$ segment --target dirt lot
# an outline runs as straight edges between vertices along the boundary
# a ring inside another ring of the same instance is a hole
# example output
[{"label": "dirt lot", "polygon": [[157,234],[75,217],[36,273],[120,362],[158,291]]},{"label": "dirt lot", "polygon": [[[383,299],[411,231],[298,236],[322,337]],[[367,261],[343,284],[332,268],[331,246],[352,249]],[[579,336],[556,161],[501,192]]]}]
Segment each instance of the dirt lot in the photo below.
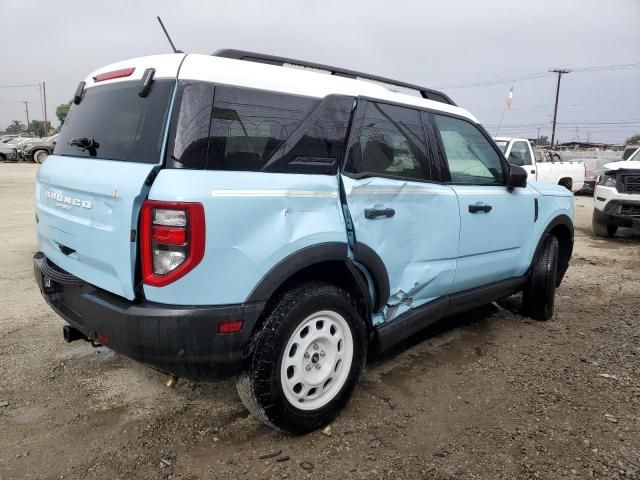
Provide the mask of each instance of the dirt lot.
[{"label": "dirt lot", "polygon": [[[361,388],[343,414],[332,424],[331,437],[318,432],[297,439],[272,431],[249,416],[237,398],[233,380],[205,384],[181,380],[174,390],[163,386],[164,376],[107,350],[79,342],[68,345],[62,341],[62,321],[44,304],[32,278],[31,256],[35,250],[33,194],[34,165],[0,164],[0,200],[3,218],[0,233],[0,417],[0,479],[27,478],[170,478],[357,478],[483,479],[498,478],[640,478],[640,237],[622,231],[615,240],[596,239],[590,234],[591,197],[577,197],[576,247],[567,278],[557,293],[556,315],[551,322],[539,323],[518,316],[509,302],[443,321],[386,355],[370,360]],[[282,451],[280,461],[260,456]]]}]

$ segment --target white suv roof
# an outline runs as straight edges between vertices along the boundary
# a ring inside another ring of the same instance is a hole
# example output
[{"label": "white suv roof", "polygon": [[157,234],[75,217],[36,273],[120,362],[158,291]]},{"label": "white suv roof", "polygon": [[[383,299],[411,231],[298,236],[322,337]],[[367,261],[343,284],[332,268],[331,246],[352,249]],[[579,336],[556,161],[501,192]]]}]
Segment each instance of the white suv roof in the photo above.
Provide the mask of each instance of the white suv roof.
[{"label": "white suv roof", "polygon": [[129,59],[111,64],[96,70],[85,78],[85,88],[90,88],[98,83],[93,79],[98,75],[123,69],[135,68],[133,73],[125,77],[98,82],[99,85],[114,82],[140,80],[146,68],[155,68],[154,78],[175,78],[178,71],[180,80],[204,81],[223,84],[319,98],[332,94],[370,97],[381,100],[455,114],[479,123],[477,119],[463,108],[432,100],[392,91],[381,84],[366,80],[349,78],[325,73],[320,71],[268,64],[200,54],[167,54]]}]

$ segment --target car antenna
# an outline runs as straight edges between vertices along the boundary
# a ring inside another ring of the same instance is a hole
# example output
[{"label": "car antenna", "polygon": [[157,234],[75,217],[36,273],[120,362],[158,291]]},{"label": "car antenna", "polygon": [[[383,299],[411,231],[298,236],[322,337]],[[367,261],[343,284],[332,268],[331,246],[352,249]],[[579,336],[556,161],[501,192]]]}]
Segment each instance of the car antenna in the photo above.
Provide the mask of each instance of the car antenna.
[{"label": "car antenna", "polygon": [[175,54],[176,53],[184,53],[183,51],[176,49],[176,48],[171,38],[162,21],[160,17],[161,16],[157,16],[157,19],[172,48]]}]

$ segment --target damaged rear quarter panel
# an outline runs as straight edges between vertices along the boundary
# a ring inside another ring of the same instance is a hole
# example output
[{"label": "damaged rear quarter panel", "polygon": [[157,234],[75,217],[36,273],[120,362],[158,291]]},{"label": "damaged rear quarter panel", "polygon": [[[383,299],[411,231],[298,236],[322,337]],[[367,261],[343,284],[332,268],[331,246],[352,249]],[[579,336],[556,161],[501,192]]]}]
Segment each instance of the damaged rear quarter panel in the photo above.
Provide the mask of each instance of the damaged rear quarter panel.
[{"label": "damaged rear quarter panel", "polygon": [[166,169],[160,171],[148,197],[153,200],[199,202],[204,205],[206,224],[206,249],[204,258],[198,266],[186,276],[162,288],[143,286],[147,300],[178,305],[210,305],[231,304],[244,302],[252,290],[269,270],[288,255],[308,246],[328,242],[343,242],[347,250],[345,227],[338,192],[338,185],[336,176],[227,171],[202,171]]}]

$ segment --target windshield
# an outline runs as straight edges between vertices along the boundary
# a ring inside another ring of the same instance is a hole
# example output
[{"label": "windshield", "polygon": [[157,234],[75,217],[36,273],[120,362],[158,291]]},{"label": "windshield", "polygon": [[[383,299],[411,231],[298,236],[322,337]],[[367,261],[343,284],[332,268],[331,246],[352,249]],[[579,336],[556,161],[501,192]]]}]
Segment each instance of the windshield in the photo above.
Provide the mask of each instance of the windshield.
[{"label": "windshield", "polygon": [[140,82],[121,82],[87,89],[80,104],[72,106],[57,141],[53,154],[60,155],[148,163],[156,163],[160,161],[164,128],[172,89],[175,84],[175,80],[158,80],[153,83],[151,91],[147,97],[140,97],[138,93],[141,87]]},{"label": "windshield", "polygon": [[622,160],[626,160],[631,159],[629,158],[636,155],[634,155],[639,149],[640,151],[640,147],[636,146],[631,146],[633,147],[628,147],[623,151]]},{"label": "windshield", "polygon": [[627,161],[640,161],[640,147],[639,149],[635,149],[637,150],[631,155],[627,158]]},{"label": "windshield", "polygon": [[504,154],[506,153],[507,147],[509,142],[505,141],[495,141],[496,144],[502,152]]}]

